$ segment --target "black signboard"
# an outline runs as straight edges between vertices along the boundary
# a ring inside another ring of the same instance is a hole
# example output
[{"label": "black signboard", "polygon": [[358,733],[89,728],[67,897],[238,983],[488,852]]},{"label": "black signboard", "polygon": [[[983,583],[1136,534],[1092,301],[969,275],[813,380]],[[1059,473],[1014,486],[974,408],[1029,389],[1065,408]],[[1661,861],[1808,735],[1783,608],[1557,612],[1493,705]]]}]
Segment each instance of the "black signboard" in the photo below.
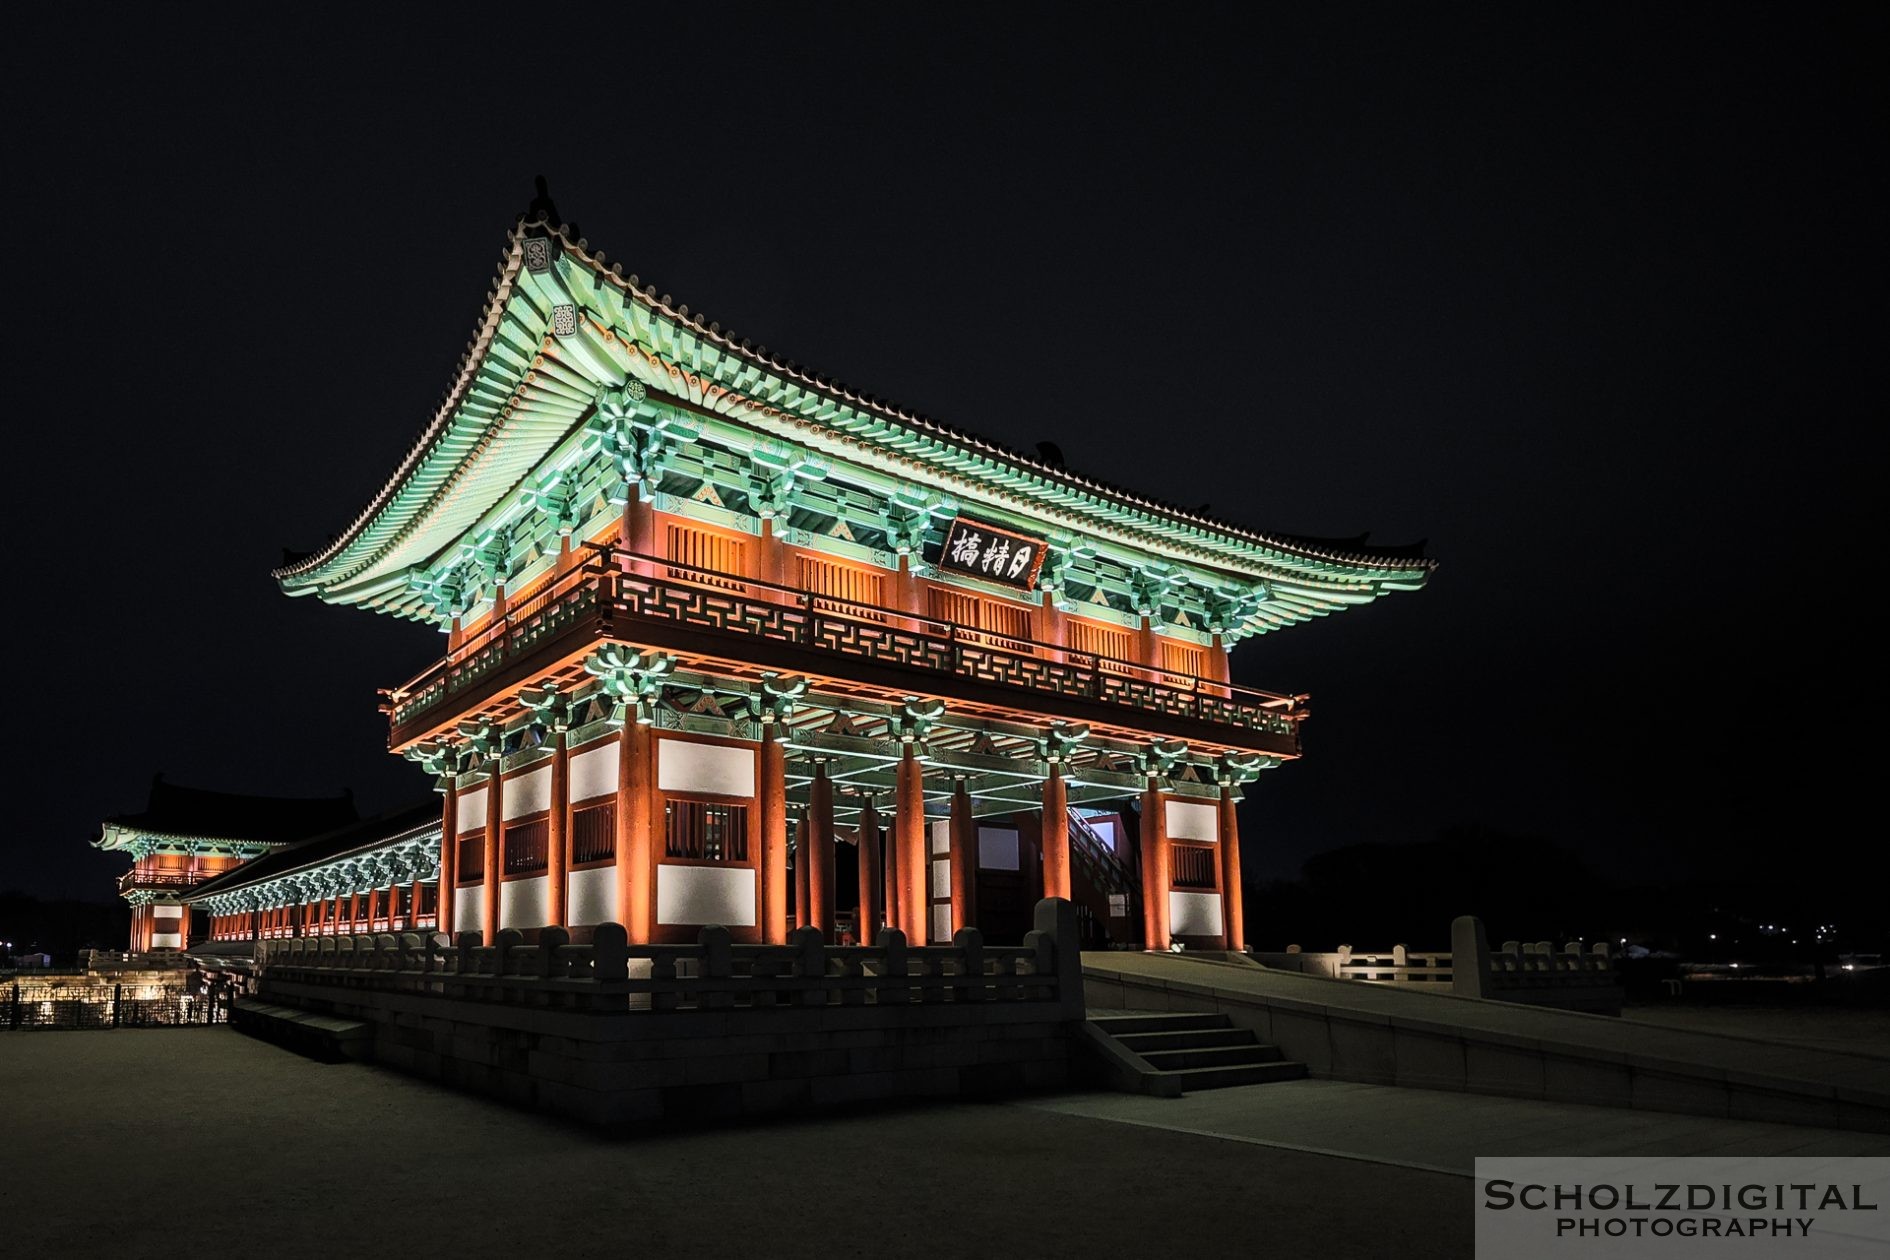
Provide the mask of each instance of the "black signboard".
[{"label": "black signboard", "polygon": [[935,564],[940,571],[966,575],[1026,591],[1033,590],[1046,553],[1045,541],[960,515],[948,526]]}]

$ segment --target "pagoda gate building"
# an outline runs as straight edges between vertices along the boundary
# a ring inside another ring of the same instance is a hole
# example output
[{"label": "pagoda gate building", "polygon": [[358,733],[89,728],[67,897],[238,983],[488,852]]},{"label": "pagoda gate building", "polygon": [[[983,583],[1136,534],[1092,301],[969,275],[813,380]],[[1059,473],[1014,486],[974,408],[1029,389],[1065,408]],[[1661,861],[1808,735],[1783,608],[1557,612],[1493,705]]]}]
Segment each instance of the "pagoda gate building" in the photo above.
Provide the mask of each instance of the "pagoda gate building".
[{"label": "pagoda gate building", "polygon": [[302,798],[261,797],[186,787],[170,783],[161,775],[154,778],[144,810],[105,819],[94,847],[131,856],[133,866],[119,880],[119,890],[132,909],[129,952],[136,953],[188,948],[201,933],[194,928],[189,903],[194,892],[217,877],[265,855],[289,848],[297,841],[356,820],[352,797]]},{"label": "pagoda gate building", "polygon": [[283,591],[438,626],[445,650],[434,666],[386,693],[390,749],[423,765],[441,790],[438,928],[483,933],[621,922],[633,942],[693,941],[703,925],[726,925],[737,941],[785,942],[792,925],[817,925],[832,941],[869,940],[885,924],[923,944],[976,924],[993,941],[1022,936],[1037,897],[1074,899],[1096,943],[1243,947],[1236,801],[1255,776],[1298,758],[1304,697],[1232,685],[1227,654],[1239,641],[1423,585],[1432,567],[1419,553],[1261,534],[1120,491],[893,406],[755,347],[626,275],[569,230],[538,217],[511,232],[488,303],[443,403],[378,494],[328,546],[275,572]]}]

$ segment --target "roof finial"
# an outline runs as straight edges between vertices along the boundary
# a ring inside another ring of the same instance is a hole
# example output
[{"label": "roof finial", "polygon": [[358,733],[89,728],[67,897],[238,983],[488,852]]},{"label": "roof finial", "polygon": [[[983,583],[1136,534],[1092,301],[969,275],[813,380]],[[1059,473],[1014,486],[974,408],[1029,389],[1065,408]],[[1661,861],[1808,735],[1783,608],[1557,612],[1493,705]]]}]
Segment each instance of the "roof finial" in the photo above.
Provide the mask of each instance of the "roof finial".
[{"label": "roof finial", "polygon": [[549,194],[547,180],[543,174],[535,175],[535,188],[536,194],[527,208],[526,219],[542,218],[554,226],[563,224],[563,220]]}]

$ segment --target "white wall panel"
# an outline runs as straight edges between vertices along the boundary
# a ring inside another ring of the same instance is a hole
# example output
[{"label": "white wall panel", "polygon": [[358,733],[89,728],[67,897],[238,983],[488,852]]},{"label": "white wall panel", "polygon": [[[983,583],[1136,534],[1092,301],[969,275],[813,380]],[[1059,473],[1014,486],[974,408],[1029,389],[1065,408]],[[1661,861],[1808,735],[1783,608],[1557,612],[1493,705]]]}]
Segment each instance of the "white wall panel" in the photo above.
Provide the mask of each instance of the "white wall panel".
[{"label": "white wall panel", "polygon": [[951,892],[951,865],[949,860],[937,860],[932,863],[932,896],[936,898],[948,897]]},{"label": "white wall panel", "polygon": [[757,923],[757,886],[755,869],[745,868],[660,864],[657,876],[657,921],[662,924],[685,925],[719,924],[731,927],[750,927]]},{"label": "white wall panel", "polygon": [[532,929],[544,927],[548,922],[548,879],[545,875],[503,882],[500,887],[500,924],[501,928]]},{"label": "white wall panel", "polygon": [[935,855],[943,856],[949,852],[950,825],[948,820],[939,820],[928,823],[928,834],[930,838],[930,852]]},{"label": "white wall panel", "polygon": [[669,739],[658,742],[658,788],[666,792],[699,793],[752,798],[755,794],[755,750],[751,745],[724,746]]},{"label": "white wall panel", "polygon": [[612,739],[587,749],[571,757],[569,763],[571,801],[578,802],[606,794],[613,794],[617,791],[620,741]]},{"label": "white wall panel", "polygon": [[484,931],[484,906],[482,885],[454,889],[454,906],[453,925],[455,934],[464,931]]},{"label": "white wall panel", "polygon": [[1172,936],[1219,936],[1223,928],[1221,896],[1217,893],[1170,891],[1169,896],[1170,920],[1169,929]]},{"label": "white wall panel", "polygon": [[[544,764],[528,772],[504,781],[501,793],[501,802],[504,820],[508,820],[548,810],[550,805],[551,768],[549,764]],[[501,916],[503,926],[514,926]]]},{"label": "white wall panel", "polygon": [[183,939],[180,933],[173,932],[154,932],[152,938],[152,948],[156,949],[167,948],[183,948]]},{"label": "white wall panel", "polygon": [[1218,841],[1218,808],[1213,805],[1170,799],[1165,804],[1166,832],[1169,838],[1212,843]]},{"label": "white wall panel", "polygon": [[609,921],[622,922],[617,912],[616,869],[614,865],[573,871],[569,873],[568,916],[570,926],[587,926]]},{"label": "white wall panel", "polygon": [[979,827],[978,836],[980,869],[1015,871],[1020,870],[1020,843],[1018,831],[1014,829]]},{"label": "white wall panel", "polygon": [[457,798],[457,835],[464,837],[469,831],[482,830],[486,826],[487,808],[487,788],[483,784],[476,789],[461,791]]},{"label": "white wall panel", "polygon": [[951,936],[950,906],[945,905],[934,905],[932,915],[932,943],[949,943]]}]

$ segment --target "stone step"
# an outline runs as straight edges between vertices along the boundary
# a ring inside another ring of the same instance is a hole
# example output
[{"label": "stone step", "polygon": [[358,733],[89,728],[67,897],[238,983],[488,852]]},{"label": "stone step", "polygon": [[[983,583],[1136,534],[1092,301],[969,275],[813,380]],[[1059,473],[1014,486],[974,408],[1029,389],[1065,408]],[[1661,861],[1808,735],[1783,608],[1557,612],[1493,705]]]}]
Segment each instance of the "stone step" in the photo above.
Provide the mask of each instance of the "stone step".
[{"label": "stone step", "polygon": [[1225,1028],[1230,1026],[1227,1015],[1217,1013],[1182,1013],[1149,1012],[1117,1015],[1099,1015],[1090,1017],[1090,1022],[1113,1036],[1138,1032],[1192,1029]]},{"label": "stone step", "polygon": [[1138,1054],[1154,1051],[1245,1045],[1253,1045],[1257,1039],[1250,1029],[1223,1027],[1128,1033],[1115,1037],[1122,1045]]},{"label": "stone step", "polygon": [[243,997],[235,1000],[230,1009],[229,1023],[238,1030],[324,1061],[363,1060],[372,1057],[373,1031],[369,1024]]},{"label": "stone step", "polygon": [[1157,1069],[1172,1070],[1254,1063],[1268,1063],[1284,1061],[1284,1053],[1276,1046],[1255,1042],[1250,1044],[1216,1047],[1146,1051],[1140,1052],[1145,1061]]},{"label": "stone step", "polygon": [[1307,1075],[1306,1065],[1300,1062],[1278,1061],[1189,1068],[1155,1073],[1157,1079],[1178,1083],[1183,1092],[1300,1079]]}]

